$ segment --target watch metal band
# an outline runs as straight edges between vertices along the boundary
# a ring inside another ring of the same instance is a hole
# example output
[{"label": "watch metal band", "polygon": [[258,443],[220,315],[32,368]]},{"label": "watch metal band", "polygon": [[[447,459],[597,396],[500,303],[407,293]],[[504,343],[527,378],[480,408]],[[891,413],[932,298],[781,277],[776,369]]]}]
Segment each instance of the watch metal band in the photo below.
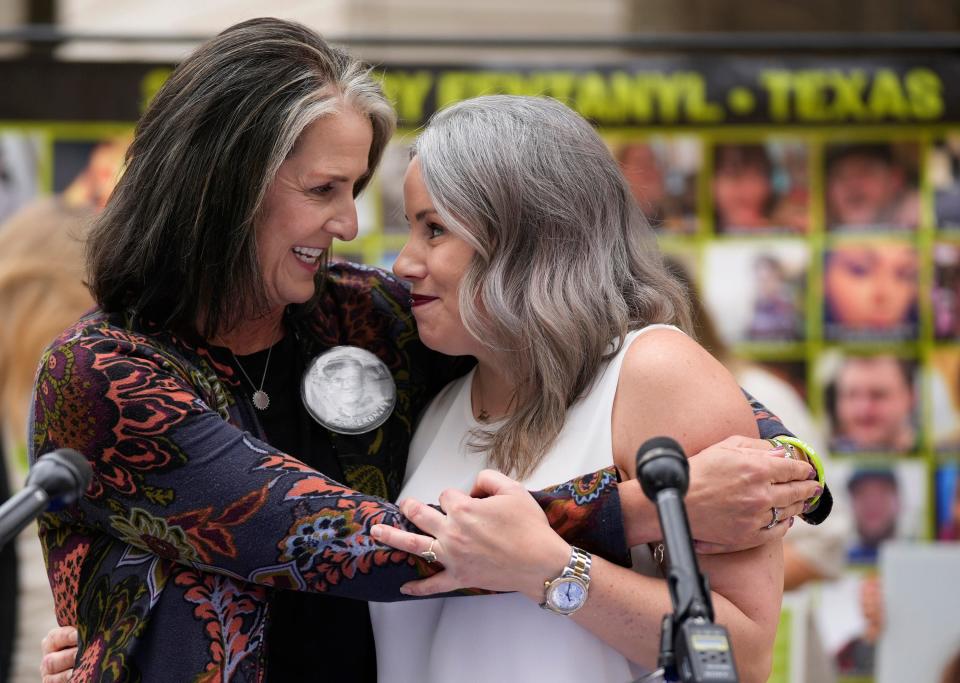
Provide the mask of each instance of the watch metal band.
[{"label": "watch metal band", "polygon": [[592,558],[591,554],[579,548],[571,546],[571,557],[563,573],[566,575],[568,571],[574,576],[579,578],[589,585],[590,578],[590,571],[592,564]]}]

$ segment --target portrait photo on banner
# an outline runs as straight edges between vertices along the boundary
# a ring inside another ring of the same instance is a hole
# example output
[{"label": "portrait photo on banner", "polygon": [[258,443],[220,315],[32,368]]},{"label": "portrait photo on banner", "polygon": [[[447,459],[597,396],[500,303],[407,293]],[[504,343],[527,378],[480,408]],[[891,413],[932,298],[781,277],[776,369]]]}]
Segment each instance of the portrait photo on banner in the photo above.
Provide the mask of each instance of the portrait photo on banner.
[{"label": "portrait photo on banner", "polygon": [[931,439],[935,451],[942,455],[960,455],[960,348],[936,348],[931,352],[927,384],[929,395],[928,403],[931,420]]},{"label": "portrait photo on banner", "polygon": [[890,231],[915,231],[920,220],[919,169],[919,143],[912,141],[850,141],[827,144],[824,152],[825,204],[825,224],[828,230],[837,232]]},{"label": "portrait photo on banner", "polygon": [[[705,247],[702,283],[704,300],[718,327],[719,333],[725,342],[732,345],[748,343],[788,344],[802,341],[805,337],[805,300],[810,253],[810,246],[803,239],[776,239],[754,240],[739,239],[731,241],[713,241]],[[731,278],[731,273],[742,274]]]},{"label": "portrait photo on banner", "polygon": [[901,456],[917,452],[921,446],[920,433],[920,386],[915,359],[887,353],[859,354],[832,349],[820,356],[816,372],[818,381],[823,393],[822,398],[830,441],[830,451],[835,454],[876,454]]},{"label": "portrait photo on banner", "polygon": [[934,244],[933,253],[933,284],[931,300],[932,305],[934,336],[937,341],[950,341],[960,339],[960,243],[949,241],[939,241]]},{"label": "portrait photo on banner", "polygon": [[927,537],[927,516],[931,499],[928,487],[929,478],[927,462],[917,459],[904,461],[874,460],[860,463],[847,460],[834,463],[832,470],[838,489],[846,492],[852,520],[852,529],[846,544],[848,562],[854,565],[872,565],[876,562],[880,546],[889,541],[920,540]]},{"label": "portrait photo on banner", "polygon": [[801,141],[773,139],[762,142],[717,144],[713,149],[712,193],[716,234],[739,235],[774,234],[806,234],[809,229],[809,178],[807,145]]},{"label": "portrait photo on banner", "polygon": [[926,521],[929,503],[927,463],[920,460],[894,462],[879,460],[863,464],[846,461],[834,461],[830,473],[838,491],[845,495],[851,518],[849,534],[845,540],[848,569],[839,579],[821,584],[816,590],[816,621],[824,649],[831,658],[839,676],[870,676],[874,674],[877,641],[883,627],[876,616],[882,597],[882,580],[877,580],[876,567],[884,544],[901,541],[918,541],[926,538]]},{"label": "portrait photo on banner", "polygon": [[927,168],[929,181],[933,188],[935,224],[939,229],[950,230],[960,230],[960,131],[951,131],[943,135],[935,138],[929,152]]},{"label": "portrait photo on banner", "polygon": [[825,338],[835,341],[870,342],[911,341],[916,339],[918,330],[919,253],[914,242],[900,239],[875,239],[833,240],[825,248],[823,260],[823,317]]},{"label": "portrait photo on banner", "polygon": [[960,459],[942,463],[937,469],[935,481],[936,491],[936,513],[937,539],[943,541],[960,541]]},{"label": "portrait photo on banner", "polygon": [[635,198],[654,228],[662,234],[687,235],[695,233],[698,228],[698,175],[702,162],[702,145],[700,139],[692,136],[678,136],[656,135],[642,139],[606,140],[618,162]]}]

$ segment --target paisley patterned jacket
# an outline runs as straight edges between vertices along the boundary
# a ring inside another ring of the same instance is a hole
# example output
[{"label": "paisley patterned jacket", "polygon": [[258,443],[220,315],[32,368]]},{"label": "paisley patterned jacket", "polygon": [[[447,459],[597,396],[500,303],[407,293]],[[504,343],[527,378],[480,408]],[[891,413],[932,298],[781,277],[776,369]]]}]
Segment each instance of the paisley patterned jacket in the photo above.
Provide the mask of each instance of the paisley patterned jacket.
[{"label": "paisley patterned jacket", "polygon": [[[95,475],[86,496],[77,505],[41,516],[40,533],[60,624],[78,624],[80,645],[73,681],[263,681],[265,665],[265,636],[272,590],[282,588],[382,601],[401,599],[400,584],[432,572],[421,559],[376,543],[368,534],[373,523],[408,525],[390,501],[399,490],[415,419],[433,395],[459,372],[454,363],[424,348],[417,337],[404,286],[378,269],[342,264],[331,267],[318,310],[308,318],[290,321],[300,345],[309,356],[336,345],[351,344],[371,350],[389,367],[397,386],[397,408],[385,424],[368,434],[353,436],[330,434],[348,485],[337,483],[267,444],[251,407],[240,397],[240,384],[229,350],[169,332],[143,319],[94,311],[62,334],[45,353],[37,377],[32,430],[31,459],[58,447],[71,447],[88,456]],[[570,542],[617,561],[627,557],[614,469],[610,468],[535,494],[555,529]],[[764,437],[787,431],[757,405],[755,409]]]}]

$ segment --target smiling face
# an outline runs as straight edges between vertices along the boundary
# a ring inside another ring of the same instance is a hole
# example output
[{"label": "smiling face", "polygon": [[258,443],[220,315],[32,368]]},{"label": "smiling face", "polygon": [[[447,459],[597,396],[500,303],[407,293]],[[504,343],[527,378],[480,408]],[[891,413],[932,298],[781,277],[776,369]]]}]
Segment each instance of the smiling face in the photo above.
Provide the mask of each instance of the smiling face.
[{"label": "smiling face", "polygon": [[465,328],[460,314],[459,301],[460,284],[475,253],[474,249],[464,240],[450,231],[436,210],[422,178],[419,160],[415,157],[409,165],[404,180],[404,196],[405,214],[410,226],[409,238],[396,260],[393,269],[397,276],[412,283],[413,313],[416,319],[420,338],[429,348],[448,355],[477,355],[483,352],[480,344]]},{"label": "smiling face", "polygon": [[345,105],[333,113],[315,121],[304,130],[291,153],[280,166],[266,193],[257,226],[257,247],[270,310],[281,313],[286,305],[307,302],[315,292],[314,278],[333,239],[350,241],[357,235],[357,214],[354,199],[354,185],[366,173],[373,132],[369,119]]}]

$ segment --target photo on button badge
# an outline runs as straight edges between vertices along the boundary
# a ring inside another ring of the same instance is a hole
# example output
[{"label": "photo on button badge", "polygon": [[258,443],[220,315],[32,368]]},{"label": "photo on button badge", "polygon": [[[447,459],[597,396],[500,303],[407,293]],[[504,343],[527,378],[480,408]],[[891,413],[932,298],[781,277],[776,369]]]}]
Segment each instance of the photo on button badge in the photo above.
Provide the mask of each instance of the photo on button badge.
[{"label": "photo on button badge", "polygon": [[918,256],[916,247],[908,243],[888,241],[881,242],[865,241],[835,245],[825,250],[823,279],[825,336],[829,339],[843,341],[904,341],[914,339],[917,333]]}]

